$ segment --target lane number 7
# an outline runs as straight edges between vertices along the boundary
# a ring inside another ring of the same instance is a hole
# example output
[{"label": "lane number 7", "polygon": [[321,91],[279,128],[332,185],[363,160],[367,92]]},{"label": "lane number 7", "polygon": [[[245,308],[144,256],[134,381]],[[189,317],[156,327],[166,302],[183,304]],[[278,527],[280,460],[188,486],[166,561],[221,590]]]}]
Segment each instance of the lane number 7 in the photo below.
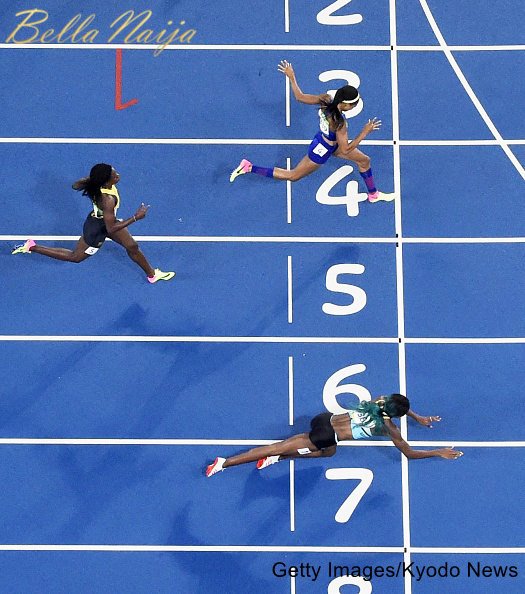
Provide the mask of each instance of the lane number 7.
[{"label": "lane number 7", "polygon": [[356,488],[349,495],[340,507],[335,516],[335,521],[339,523],[345,523],[349,521],[357,506],[372,483],[373,479],[373,471],[363,468],[335,468],[327,470],[325,475],[328,480],[358,480],[360,481]]}]

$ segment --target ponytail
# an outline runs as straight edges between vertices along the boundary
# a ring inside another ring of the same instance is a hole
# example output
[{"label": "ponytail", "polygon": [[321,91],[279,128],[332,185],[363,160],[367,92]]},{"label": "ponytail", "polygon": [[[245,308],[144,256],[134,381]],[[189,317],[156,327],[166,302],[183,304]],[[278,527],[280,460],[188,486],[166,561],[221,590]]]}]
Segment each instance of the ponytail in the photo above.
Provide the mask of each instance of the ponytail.
[{"label": "ponytail", "polygon": [[365,417],[362,424],[369,426],[373,426],[379,432],[381,432],[384,422],[385,417],[387,416],[382,405],[385,404],[381,401],[376,402],[366,401],[361,401],[358,405],[355,410]]},{"label": "ponytail", "polygon": [[345,122],[344,117],[337,106],[342,102],[356,104],[360,99],[359,94],[356,88],[349,85],[347,85],[337,90],[333,98],[330,102],[323,99],[320,100],[321,107],[327,118],[332,120],[337,130],[344,126]]},{"label": "ponytail", "polygon": [[112,171],[112,165],[101,163],[92,167],[89,177],[81,178],[73,183],[72,188],[77,191],[81,191],[83,195],[87,195],[95,205],[101,194],[100,188],[104,185],[111,179]]},{"label": "ponytail", "polygon": [[327,118],[335,124],[336,130],[338,130],[344,126],[345,121],[343,116],[338,108],[338,104],[334,99],[330,102],[323,99],[320,100],[322,110]]},{"label": "ponytail", "polygon": [[401,417],[407,414],[410,408],[410,404],[408,398],[400,394],[392,394],[389,396],[384,396],[379,398],[376,402],[366,401],[362,401],[353,409],[365,417],[361,424],[370,426],[371,424],[377,432],[381,432],[386,419],[397,417]]}]

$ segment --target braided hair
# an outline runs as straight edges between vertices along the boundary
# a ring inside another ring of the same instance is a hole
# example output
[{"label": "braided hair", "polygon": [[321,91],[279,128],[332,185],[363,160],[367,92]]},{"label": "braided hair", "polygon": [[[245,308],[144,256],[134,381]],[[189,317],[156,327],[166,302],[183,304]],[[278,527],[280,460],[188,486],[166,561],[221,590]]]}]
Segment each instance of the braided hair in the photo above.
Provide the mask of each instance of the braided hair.
[{"label": "braided hair", "polygon": [[356,88],[350,85],[346,85],[338,89],[334,96],[334,98],[329,102],[323,99],[320,100],[322,110],[325,114],[327,118],[333,121],[337,130],[344,126],[345,120],[338,107],[341,102],[356,103],[359,101],[359,94]]},{"label": "braided hair", "polygon": [[93,166],[91,169],[89,177],[83,178],[73,183],[73,189],[77,191],[82,191],[82,195],[87,195],[95,205],[97,203],[97,199],[101,196],[101,187],[105,185],[111,178],[113,169],[111,165],[103,163],[100,163]]}]

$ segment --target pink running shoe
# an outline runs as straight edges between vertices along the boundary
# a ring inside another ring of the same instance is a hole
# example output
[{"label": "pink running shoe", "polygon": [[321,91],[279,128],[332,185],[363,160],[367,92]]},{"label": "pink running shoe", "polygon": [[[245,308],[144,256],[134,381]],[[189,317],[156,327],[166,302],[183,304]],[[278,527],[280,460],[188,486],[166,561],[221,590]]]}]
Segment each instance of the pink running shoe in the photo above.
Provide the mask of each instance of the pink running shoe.
[{"label": "pink running shoe", "polygon": [[278,455],[274,456],[269,456],[259,460],[258,459],[257,466],[256,466],[258,470],[261,470],[267,467],[280,461],[280,457],[281,456]]},{"label": "pink running shoe", "polygon": [[13,254],[22,253],[31,253],[30,248],[37,244],[36,243],[33,239],[28,239],[25,243],[17,245],[14,247],[11,253]]},{"label": "pink running shoe", "polygon": [[250,172],[252,166],[251,162],[245,159],[243,159],[240,163],[237,168],[233,170],[230,176],[230,182],[232,182],[240,175],[245,174]]},{"label": "pink running shoe", "polygon": [[225,458],[217,457],[213,463],[208,466],[205,472],[206,476],[208,478],[219,472],[223,471],[223,465],[226,460]]},{"label": "pink running shoe", "polygon": [[379,201],[393,201],[396,197],[395,193],[385,193],[378,191],[374,193],[368,194],[368,201],[372,203]]}]

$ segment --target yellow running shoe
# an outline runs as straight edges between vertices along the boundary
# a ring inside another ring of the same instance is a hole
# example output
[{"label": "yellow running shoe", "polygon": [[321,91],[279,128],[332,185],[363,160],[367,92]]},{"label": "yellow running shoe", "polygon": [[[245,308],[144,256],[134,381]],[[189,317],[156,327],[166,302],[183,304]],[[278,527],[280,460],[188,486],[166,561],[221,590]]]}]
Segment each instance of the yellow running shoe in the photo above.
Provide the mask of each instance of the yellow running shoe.
[{"label": "yellow running shoe", "polygon": [[12,249],[12,254],[25,253],[31,253],[30,248],[37,244],[36,243],[33,239],[28,239],[25,243],[15,246],[13,250]]},{"label": "yellow running shoe", "polygon": [[153,284],[160,280],[168,281],[174,278],[176,274],[175,272],[164,272],[159,269],[155,269],[154,274],[155,275],[151,277],[147,277],[148,282]]}]

